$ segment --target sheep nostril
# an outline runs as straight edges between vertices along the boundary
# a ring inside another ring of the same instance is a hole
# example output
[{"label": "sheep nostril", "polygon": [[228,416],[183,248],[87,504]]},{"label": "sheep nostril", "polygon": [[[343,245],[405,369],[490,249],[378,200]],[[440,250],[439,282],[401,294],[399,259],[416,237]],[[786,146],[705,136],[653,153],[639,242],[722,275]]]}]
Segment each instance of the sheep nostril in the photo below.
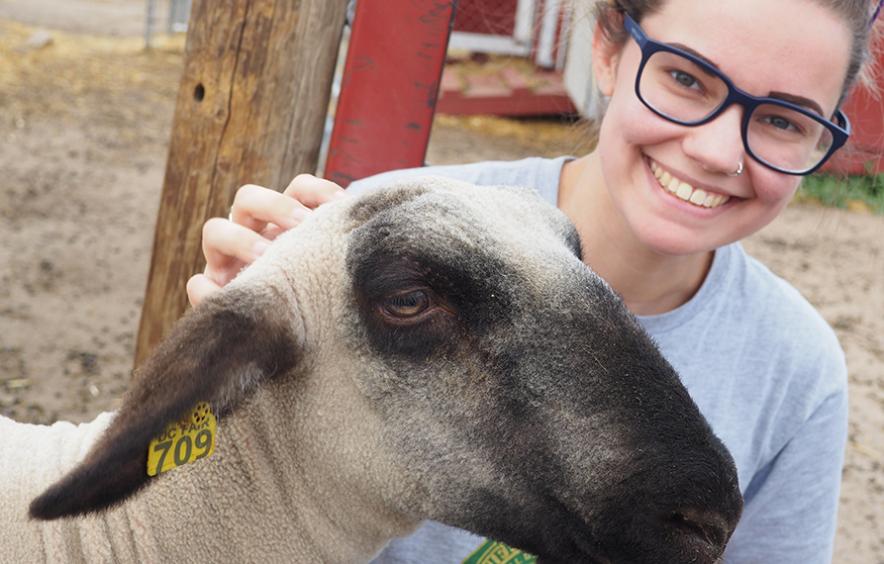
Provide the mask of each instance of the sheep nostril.
[{"label": "sheep nostril", "polygon": [[694,535],[717,547],[723,547],[730,535],[730,528],[723,516],[715,512],[687,509],[671,512],[664,520],[669,525]]}]

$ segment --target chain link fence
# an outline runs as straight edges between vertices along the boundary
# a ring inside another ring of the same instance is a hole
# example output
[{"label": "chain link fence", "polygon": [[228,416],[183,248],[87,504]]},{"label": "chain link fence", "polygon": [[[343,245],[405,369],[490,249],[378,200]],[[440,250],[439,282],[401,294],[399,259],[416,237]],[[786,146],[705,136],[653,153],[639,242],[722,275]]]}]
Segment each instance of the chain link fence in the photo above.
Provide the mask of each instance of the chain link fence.
[{"label": "chain link fence", "polygon": [[454,24],[454,31],[490,35],[501,35],[510,36],[514,34],[515,29],[518,0],[460,0],[457,7]]}]

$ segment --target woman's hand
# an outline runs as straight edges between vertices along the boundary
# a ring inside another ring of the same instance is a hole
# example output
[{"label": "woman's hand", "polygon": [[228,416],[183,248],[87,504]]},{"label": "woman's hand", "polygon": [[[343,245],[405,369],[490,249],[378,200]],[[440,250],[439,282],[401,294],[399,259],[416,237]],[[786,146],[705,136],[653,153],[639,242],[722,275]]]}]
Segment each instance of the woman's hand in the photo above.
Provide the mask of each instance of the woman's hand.
[{"label": "woman's hand", "polygon": [[194,275],[188,281],[186,287],[189,302],[194,306],[232,280],[242,268],[259,257],[279,234],[298,225],[313,209],[330,200],[345,195],[345,191],[338,184],[303,173],[294,178],[283,193],[255,185],[246,185],[239,188],[236,193],[229,218],[211,218],[203,226],[202,248],[207,264],[204,273]]}]

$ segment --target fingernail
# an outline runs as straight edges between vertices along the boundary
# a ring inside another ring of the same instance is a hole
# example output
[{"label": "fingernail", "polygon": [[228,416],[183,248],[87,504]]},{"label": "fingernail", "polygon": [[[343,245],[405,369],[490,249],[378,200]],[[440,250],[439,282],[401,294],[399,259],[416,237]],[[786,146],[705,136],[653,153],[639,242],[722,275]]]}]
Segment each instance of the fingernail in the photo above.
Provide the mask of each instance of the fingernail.
[{"label": "fingernail", "polygon": [[269,247],[269,243],[263,241],[259,241],[253,245],[252,251],[254,256],[259,257],[264,254]]},{"label": "fingernail", "polygon": [[294,208],[291,214],[291,217],[300,222],[307,218],[310,214],[312,210],[304,207],[298,207]]}]

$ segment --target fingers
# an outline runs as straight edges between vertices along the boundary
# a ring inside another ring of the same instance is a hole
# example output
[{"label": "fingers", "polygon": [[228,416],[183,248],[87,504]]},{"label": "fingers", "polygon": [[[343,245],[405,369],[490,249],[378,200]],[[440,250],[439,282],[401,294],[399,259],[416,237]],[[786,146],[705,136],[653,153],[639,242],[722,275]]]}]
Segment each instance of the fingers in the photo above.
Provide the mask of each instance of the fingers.
[{"label": "fingers", "polygon": [[300,224],[317,206],[334,199],[347,196],[345,192],[338,184],[310,175],[302,174],[293,179],[283,194],[257,185],[245,185],[237,190],[231,210],[229,219],[212,218],[203,225],[203,251],[207,265],[204,273],[193,276],[187,283],[188,298],[194,306],[207,296],[225,285],[237,275],[242,268],[257,259],[278,235]]},{"label": "fingers", "polygon": [[[231,210],[230,220],[259,233],[266,231],[272,234],[271,240],[280,232],[294,227],[304,220],[313,208],[333,199],[346,196],[346,192],[338,184],[307,174],[302,174],[295,177],[282,194],[270,189],[254,185],[244,185],[237,190]],[[279,229],[268,229],[268,225],[275,226]]]},{"label": "fingers", "polygon": [[192,307],[195,307],[207,297],[213,293],[221,289],[221,286],[217,285],[213,281],[203,274],[196,274],[189,279],[186,285],[188,299]]},{"label": "fingers", "polygon": [[270,189],[254,185],[244,185],[237,190],[231,210],[230,220],[255,232],[262,232],[268,224],[272,223],[284,229],[289,229],[298,225],[310,213],[310,209],[302,204],[296,199],[279,193]]},{"label": "fingers", "polygon": [[252,262],[264,253],[271,242],[247,227],[222,218],[213,218],[204,223],[202,246],[207,265],[205,274],[215,283],[223,286],[236,275],[243,266]]},{"label": "fingers", "polygon": [[261,232],[261,236],[270,241],[274,241],[279,235],[287,230],[276,225],[271,223]]},{"label": "fingers", "polygon": [[333,182],[307,174],[300,174],[293,179],[283,193],[297,200],[309,208],[314,208],[324,203],[333,199],[346,196],[345,190],[340,186]]}]

